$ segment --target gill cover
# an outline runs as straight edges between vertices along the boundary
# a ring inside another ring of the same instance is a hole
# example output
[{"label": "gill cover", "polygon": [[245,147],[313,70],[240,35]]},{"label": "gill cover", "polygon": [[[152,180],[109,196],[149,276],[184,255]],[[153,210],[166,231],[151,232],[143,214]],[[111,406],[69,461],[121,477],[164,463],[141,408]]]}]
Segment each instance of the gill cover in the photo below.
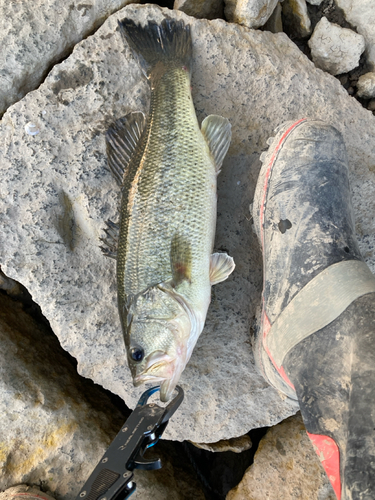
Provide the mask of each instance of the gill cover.
[{"label": "gill cover", "polygon": [[165,398],[172,393],[187,362],[187,344],[192,326],[189,312],[177,295],[161,286],[155,286],[140,294],[133,299],[128,310],[128,323],[126,339],[128,362],[132,375],[135,387],[147,381],[161,382],[161,397]]}]

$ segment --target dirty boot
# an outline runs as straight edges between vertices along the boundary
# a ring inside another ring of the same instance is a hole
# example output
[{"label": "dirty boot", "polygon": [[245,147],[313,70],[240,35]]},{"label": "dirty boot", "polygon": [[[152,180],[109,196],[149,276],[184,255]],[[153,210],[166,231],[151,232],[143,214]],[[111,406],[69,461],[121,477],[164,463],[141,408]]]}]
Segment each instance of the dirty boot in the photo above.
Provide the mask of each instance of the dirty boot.
[{"label": "dirty boot", "polygon": [[264,276],[262,316],[254,347],[257,364],[268,382],[289,397],[298,400],[307,431],[327,473],[338,499],[369,500],[375,498],[375,279],[361,257],[355,235],[350,193],[346,152],[341,134],[334,127],[317,120],[302,119],[294,123],[290,122],[279,127],[275,138],[269,140],[270,148],[261,158],[263,163],[256,189],[253,212],[255,228],[262,248]]}]

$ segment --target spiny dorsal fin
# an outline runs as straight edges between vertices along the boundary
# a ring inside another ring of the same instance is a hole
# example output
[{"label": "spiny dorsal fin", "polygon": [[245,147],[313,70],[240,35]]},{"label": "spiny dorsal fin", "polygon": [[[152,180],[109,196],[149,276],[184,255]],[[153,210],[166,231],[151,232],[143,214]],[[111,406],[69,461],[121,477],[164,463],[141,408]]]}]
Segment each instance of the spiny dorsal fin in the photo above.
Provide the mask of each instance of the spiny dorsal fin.
[{"label": "spiny dorsal fin", "polygon": [[225,280],[233,271],[235,267],[234,259],[225,253],[215,253],[211,255],[210,262],[210,281],[211,285],[219,283]]},{"label": "spiny dorsal fin", "polygon": [[201,126],[201,130],[206,140],[215,163],[217,173],[219,174],[222,163],[230,145],[231,137],[231,125],[227,119],[217,115],[210,115],[204,119]]},{"label": "spiny dorsal fin", "polygon": [[119,225],[115,223],[110,220],[106,221],[107,227],[103,229],[107,236],[99,239],[106,245],[101,247],[100,247],[104,255],[111,258],[116,259],[117,257],[118,238],[119,232]]},{"label": "spiny dorsal fin", "polygon": [[106,135],[106,139],[108,162],[111,171],[117,183],[121,186],[128,166],[140,139],[146,122],[145,115],[141,112],[132,112],[116,121],[108,130]]},{"label": "spiny dorsal fin", "polygon": [[173,286],[175,287],[179,285],[183,280],[191,281],[191,272],[192,258],[191,245],[189,241],[182,235],[176,234],[173,238],[171,242],[171,253],[170,253],[172,273],[173,277]]}]

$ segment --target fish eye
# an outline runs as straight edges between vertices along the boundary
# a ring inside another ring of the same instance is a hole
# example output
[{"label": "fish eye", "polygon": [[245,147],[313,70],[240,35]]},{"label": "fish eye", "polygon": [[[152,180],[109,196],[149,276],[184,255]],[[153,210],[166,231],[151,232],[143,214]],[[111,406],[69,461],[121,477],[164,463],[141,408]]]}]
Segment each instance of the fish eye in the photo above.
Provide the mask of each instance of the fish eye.
[{"label": "fish eye", "polygon": [[130,348],[129,352],[132,360],[138,362],[142,361],[144,357],[144,351],[140,346],[136,346],[131,348]]}]

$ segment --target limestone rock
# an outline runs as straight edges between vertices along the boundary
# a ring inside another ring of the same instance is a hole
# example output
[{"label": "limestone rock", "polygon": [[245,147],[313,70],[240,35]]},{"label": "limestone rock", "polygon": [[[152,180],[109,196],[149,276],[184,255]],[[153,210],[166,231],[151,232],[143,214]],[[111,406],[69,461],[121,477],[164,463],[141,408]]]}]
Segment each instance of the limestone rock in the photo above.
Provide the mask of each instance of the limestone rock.
[{"label": "limestone rock", "polygon": [[140,0],[93,0],[62,2],[58,0],[41,0],[29,2],[11,2],[4,0],[0,2],[0,42],[1,46],[0,61],[0,117],[9,106],[20,99],[28,92],[37,88],[53,64],[65,57],[73,49],[74,45],[87,36],[105,20],[112,13],[131,2],[136,3]]},{"label": "limestone rock", "polygon": [[360,97],[368,99],[371,98],[375,98],[375,72],[369,72],[359,77],[357,84],[357,95]]},{"label": "limestone rock", "polygon": [[324,16],[317,24],[314,30],[313,34],[308,42],[313,60],[316,66],[334,75],[348,72],[355,68],[359,63],[359,59],[365,48],[365,41],[363,37],[351,30],[329,22]]},{"label": "limestone rock", "polygon": [[25,484],[21,484],[10,488],[0,493],[0,500],[33,500],[37,499],[44,500],[56,500],[52,496],[47,493],[41,491],[38,487],[34,486],[29,486]]},{"label": "limestone rock", "polygon": [[323,0],[306,0],[309,4],[317,6],[321,4]]},{"label": "limestone rock", "polygon": [[251,28],[257,28],[264,25],[271,15],[275,8],[279,0],[225,0],[225,13],[226,19],[230,22],[239,24]]},{"label": "limestone rock", "polygon": [[[44,481],[52,493],[58,491],[60,496],[67,498],[77,492],[75,484],[81,484],[105,450],[116,432],[113,424],[104,411],[93,409],[72,366],[58,350],[58,340],[53,336],[49,335],[45,327],[36,323],[23,309],[20,303],[14,302],[2,293],[0,311],[0,368],[0,404],[2,419],[0,434],[1,449],[0,458],[2,472],[0,482],[0,488],[4,489],[18,483],[38,484]],[[115,409],[112,421],[121,427],[119,412]],[[109,398],[103,397],[97,402],[105,407],[110,403]],[[68,480],[67,472],[77,466]]]},{"label": "limestone rock", "polygon": [[[45,325],[39,324],[25,311],[23,306],[0,293],[0,412],[2,419],[0,434],[0,490],[19,483],[41,484],[60,500],[73,500],[123,424],[126,418],[99,389],[90,382],[81,379],[61,348],[56,338]],[[161,442],[154,454],[160,454],[164,468],[156,472],[135,471],[137,490],[134,497],[144,500],[163,500],[168,497],[182,500],[194,498],[204,499],[199,486],[181,457],[173,457],[174,451],[169,443]],[[23,492],[18,489],[0,494],[0,500],[10,500],[18,497],[23,499],[31,491]],[[39,492],[38,496],[33,495],[32,499],[54,500]]]},{"label": "limestone rock", "polygon": [[311,22],[308,14],[306,2],[305,0],[284,0],[282,4],[283,19],[283,23],[285,30],[291,37],[303,38],[311,34]]},{"label": "limestone rock", "polygon": [[263,29],[275,33],[283,32],[282,17],[281,18],[282,8],[280,2],[278,2],[273,12],[267,21],[263,26]]},{"label": "limestone rock", "polygon": [[252,447],[252,442],[250,436],[246,435],[238,437],[232,438],[228,440],[222,440],[215,443],[193,443],[196,447],[212,452],[223,452],[230,451],[236,453],[240,453],[249,449]]},{"label": "limestone rock", "polygon": [[[214,113],[228,117],[232,125],[232,142],[218,179],[218,216],[215,249],[228,251],[236,263],[236,270],[228,280],[214,287],[206,325],[181,379],[185,400],[166,429],[165,438],[208,443],[245,434],[252,428],[273,425],[296,411],[295,406],[282,399],[255,370],[249,331],[261,302],[262,260],[248,209],[252,200],[260,165],[259,157],[275,127],[285,121],[307,116],[325,119],[343,133],[348,150],[359,243],[368,265],[375,271],[375,177],[375,118],[345,91],[338,80],[316,68],[286,35],[247,29],[221,20],[195,20],[178,11],[163,10],[156,6],[130,6],[110,17],[95,34],[78,44],[71,56],[53,69],[42,85],[8,110],[0,124],[2,180],[0,202],[0,263],[5,274],[25,285],[46,316],[64,348],[77,359],[79,373],[122,397],[132,408],[145,387],[134,388],[126,365],[124,344],[118,319],[114,261],[104,258],[98,247],[105,219],[117,220],[119,191],[106,166],[104,134],[109,124],[130,111],[148,109],[149,89],[129,49],[123,47],[116,21],[127,16],[144,22],[148,19],[160,21],[166,16],[184,20],[191,24],[194,48],[192,92],[199,122]],[[26,134],[24,126],[31,121],[37,124],[40,134],[32,136]],[[90,80],[82,80],[80,75],[91,74]]]},{"label": "limestone rock", "polygon": [[375,6],[373,0],[335,0],[337,6],[343,10],[347,21],[357,29],[358,33],[364,36],[366,43],[366,53],[367,61],[374,72],[375,68]]},{"label": "limestone rock", "polygon": [[219,18],[223,18],[224,8],[224,0],[175,0],[173,8],[181,11],[185,13],[190,16],[198,18],[212,19]]},{"label": "limestone rock", "polygon": [[277,500],[281,499],[296,500],[309,500],[313,499],[326,500],[336,500],[335,494],[316,453],[306,433],[301,416],[299,414],[269,430],[260,443],[254,458],[254,463],[247,470],[240,484],[228,493],[226,500],[241,500],[245,499],[258,500]]}]

